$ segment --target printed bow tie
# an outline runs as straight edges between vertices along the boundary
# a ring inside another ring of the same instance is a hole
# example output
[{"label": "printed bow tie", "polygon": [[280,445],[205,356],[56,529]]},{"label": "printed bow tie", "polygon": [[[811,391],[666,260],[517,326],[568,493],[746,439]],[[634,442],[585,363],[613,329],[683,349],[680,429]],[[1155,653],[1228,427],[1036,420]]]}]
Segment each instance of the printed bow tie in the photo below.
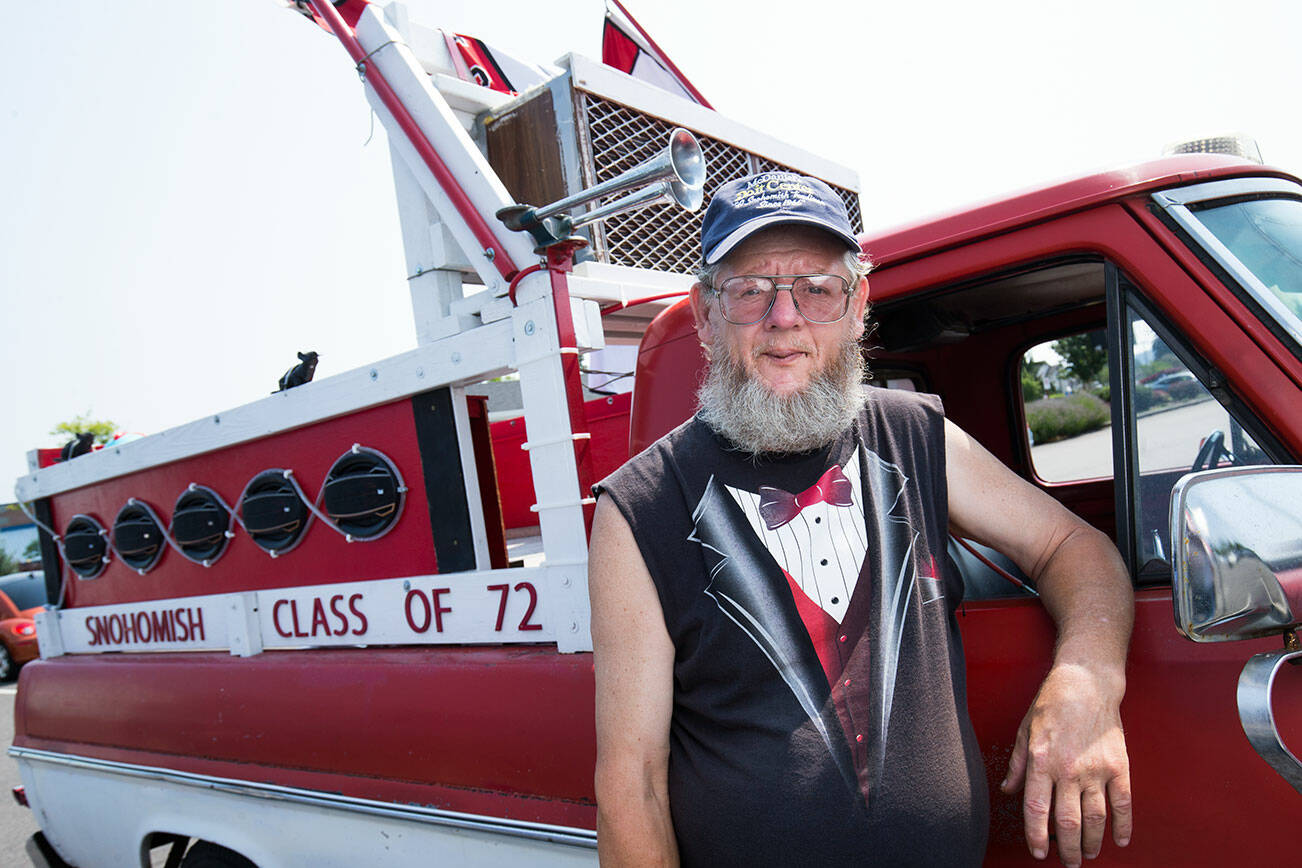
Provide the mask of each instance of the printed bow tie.
[{"label": "printed bow tie", "polygon": [[763,485],[759,488],[760,501],[759,506],[760,515],[768,530],[774,530],[792,521],[805,507],[822,502],[832,505],[845,507],[853,505],[853,488],[839,465],[833,465],[814,485],[796,495],[775,487]]}]

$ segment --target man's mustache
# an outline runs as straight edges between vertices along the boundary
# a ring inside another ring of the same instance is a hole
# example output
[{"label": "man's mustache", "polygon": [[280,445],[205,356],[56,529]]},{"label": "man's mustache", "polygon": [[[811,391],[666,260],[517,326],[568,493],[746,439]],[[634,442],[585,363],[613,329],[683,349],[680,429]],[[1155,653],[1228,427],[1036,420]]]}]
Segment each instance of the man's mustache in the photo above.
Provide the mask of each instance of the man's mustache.
[{"label": "man's mustache", "polygon": [[813,345],[799,340],[793,341],[785,340],[766,342],[758,345],[751,349],[752,358],[757,359],[771,351],[788,352],[800,352],[812,355],[814,351]]}]

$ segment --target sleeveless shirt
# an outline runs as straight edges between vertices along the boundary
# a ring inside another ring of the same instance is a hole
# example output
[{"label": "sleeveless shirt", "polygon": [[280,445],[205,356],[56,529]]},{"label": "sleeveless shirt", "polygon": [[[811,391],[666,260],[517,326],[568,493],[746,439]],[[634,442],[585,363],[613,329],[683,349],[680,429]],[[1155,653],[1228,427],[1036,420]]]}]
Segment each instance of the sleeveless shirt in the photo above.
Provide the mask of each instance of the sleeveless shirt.
[{"label": "sleeveless shirt", "polygon": [[669,634],[676,649],[668,777],[672,819],[683,865],[979,865],[985,851],[989,801],[981,757],[967,713],[962,650],[955,617],[963,587],[946,562],[947,507],[942,407],[936,397],[869,387],[863,410],[849,429],[825,448],[797,455],[757,456],[739,451],[696,418],[683,424],[594,487],[614,501],[628,522],[656,588]]}]

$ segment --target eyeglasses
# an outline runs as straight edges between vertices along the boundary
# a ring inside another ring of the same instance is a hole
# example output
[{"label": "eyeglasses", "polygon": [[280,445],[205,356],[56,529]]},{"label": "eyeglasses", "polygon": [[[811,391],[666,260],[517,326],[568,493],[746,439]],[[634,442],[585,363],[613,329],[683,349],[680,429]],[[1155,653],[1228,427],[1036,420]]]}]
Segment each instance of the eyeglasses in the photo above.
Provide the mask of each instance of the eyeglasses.
[{"label": "eyeglasses", "polygon": [[[822,274],[776,276],[744,275],[731,277],[719,284],[715,291],[720,300],[720,311],[727,322],[738,325],[749,325],[759,322],[767,317],[773,306],[779,289],[790,290],[795,308],[809,322],[819,324],[834,323],[843,318],[848,310],[851,291],[850,283],[840,275]],[[790,283],[778,283],[780,277],[788,278]]]}]

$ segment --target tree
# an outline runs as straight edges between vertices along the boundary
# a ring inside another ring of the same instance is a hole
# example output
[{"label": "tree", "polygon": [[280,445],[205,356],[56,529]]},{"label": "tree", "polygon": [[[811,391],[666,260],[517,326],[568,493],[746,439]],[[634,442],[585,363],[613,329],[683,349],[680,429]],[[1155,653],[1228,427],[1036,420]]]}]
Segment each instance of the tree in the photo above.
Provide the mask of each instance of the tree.
[{"label": "tree", "polygon": [[1025,356],[1021,359],[1020,370],[1021,387],[1024,403],[1030,403],[1043,397],[1044,393],[1043,385],[1036,375],[1036,369],[1040,366]]},{"label": "tree", "polygon": [[41,560],[40,542],[39,538],[30,542],[24,550],[22,554],[22,559],[29,562]]},{"label": "tree", "polygon": [[1101,330],[1070,336],[1054,342],[1053,349],[1064,361],[1067,374],[1086,385],[1100,382],[1102,373],[1108,362],[1105,333]]},{"label": "tree", "polygon": [[16,572],[19,570],[20,561],[15,557],[9,554],[7,550],[0,548],[0,575],[4,575]]},{"label": "tree", "polygon": [[50,434],[69,439],[81,433],[91,433],[95,435],[95,440],[102,445],[107,444],[120,429],[116,423],[108,420],[97,420],[89,418],[89,411],[85,414],[80,414],[70,421],[62,422],[51,429]]}]

